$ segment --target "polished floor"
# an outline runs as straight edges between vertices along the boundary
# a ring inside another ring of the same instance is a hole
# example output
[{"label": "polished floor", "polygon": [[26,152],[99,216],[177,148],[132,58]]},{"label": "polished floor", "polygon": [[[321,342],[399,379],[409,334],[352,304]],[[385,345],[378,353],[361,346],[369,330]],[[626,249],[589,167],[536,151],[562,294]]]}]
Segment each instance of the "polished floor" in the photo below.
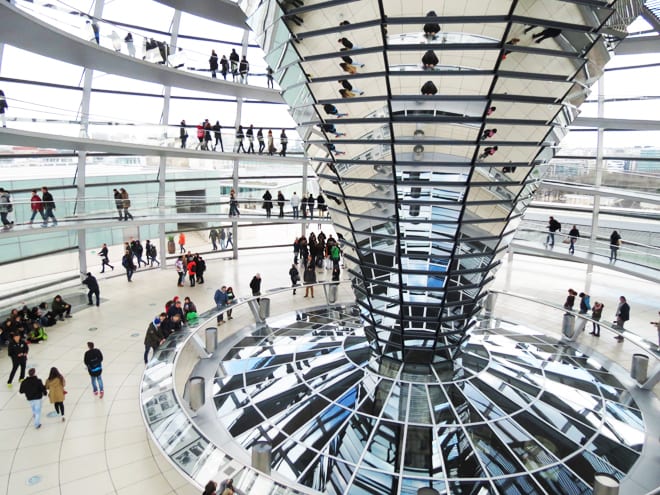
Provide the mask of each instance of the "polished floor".
[{"label": "polished floor", "polygon": [[[18,384],[0,391],[0,494],[75,494],[91,492],[98,494],[127,494],[151,492],[163,494],[198,494],[149,443],[138,407],[138,386],[144,366],[142,358],[144,333],[151,318],[160,311],[165,301],[175,295],[190,296],[202,310],[211,308],[214,289],[223,284],[232,285],[238,295],[247,295],[249,282],[254,273],[261,272],[264,288],[287,286],[291,254],[286,250],[270,250],[267,254],[252,252],[241,254],[239,261],[218,260],[210,262],[205,284],[192,288],[176,288],[174,270],[138,271],[130,285],[121,275],[101,280],[102,306],[80,309],[73,318],[50,329],[48,343],[31,346],[28,365],[36,368],[39,376],[45,378],[51,366],[57,366],[67,379],[66,422],[48,415],[53,409],[46,399],[43,405],[43,427],[36,431],[32,425],[30,409],[24,397],[18,393]],[[517,257],[499,271],[496,286],[561,304],[568,286],[580,290],[584,286],[586,274],[581,265],[528,257]],[[604,319],[613,317],[616,298],[624,293],[632,307],[632,318],[627,327],[649,339],[656,339],[655,329],[648,322],[656,319],[658,310],[657,285],[603,269],[593,272],[591,298],[605,301]],[[82,358],[87,340],[93,340],[104,353],[104,376],[106,395],[102,400],[93,396]],[[618,344],[604,333],[599,340],[587,335],[581,336],[582,344],[591,342],[604,355],[627,366],[634,348],[628,343]],[[527,316],[536,311],[533,305],[503,301],[511,311],[510,319]],[[547,318],[536,316],[538,327],[550,333],[558,333],[561,321],[553,316]],[[246,311],[221,328],[221,334],[239,329],[252,321]],[[300,293],[291,297],[291,304],[271,309],[275,313],[289,311],[305,301]],[[8,374],[9,362],[3,351],[0,365]]]}]

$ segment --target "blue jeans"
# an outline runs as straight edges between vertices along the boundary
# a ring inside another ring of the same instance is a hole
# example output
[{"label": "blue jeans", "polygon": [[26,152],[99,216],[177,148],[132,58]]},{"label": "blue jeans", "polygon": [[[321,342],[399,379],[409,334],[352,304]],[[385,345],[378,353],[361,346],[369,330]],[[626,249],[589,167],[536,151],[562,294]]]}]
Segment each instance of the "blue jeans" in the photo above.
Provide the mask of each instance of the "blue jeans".
[{"label": "blue jeans", "polygon": [[47,223],[49,218],[52,218],[54,224],[57,224],[57,220],[54,215],[52,207],[44,207],[44,223]]},{"label": "blue jeans", "polygon": [[34,400],[29,400],[30,405],[32,412],[34,420],[34,426],[37,427],[41,425],[40,417],[41,419],[42,400],[41,398]]},{"label": "blue jeans", "polygon": [[293,213],[293,218],[298,218],[299,216],[299,207],[294,206],[292,207]]},{"label": "blue jeans", "polygon": [[31,224],[34,220],[37,214],[40,214],[42,218],[42,221],[45,221],[45,217],[43,211],[44,210],[34,210],[32,213],[30,220],[30,222]]},{"label": "blue jeans", "polygon": [[102,377],[101,375],[97,376],[90,375],[93,391],[96,392],[100,390],[102,392],[104,389]]},{"label": "blue jeans", "polygon": [[554,246],[554,232],[549,232],[547,236],[546,243],[547,244],[551,245],[549,246]]}]

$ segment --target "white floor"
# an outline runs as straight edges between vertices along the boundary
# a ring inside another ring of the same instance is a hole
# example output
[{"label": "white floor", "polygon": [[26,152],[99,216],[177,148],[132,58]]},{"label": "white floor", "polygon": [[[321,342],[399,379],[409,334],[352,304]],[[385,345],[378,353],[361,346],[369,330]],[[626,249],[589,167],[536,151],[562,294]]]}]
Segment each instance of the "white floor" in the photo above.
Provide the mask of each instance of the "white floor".
[{"label": "white floor", "polygon": [[[36,431],[32,425],[28,403],[18,392],[17,379],[13,389],[0,388],[0,495],[46,494],[77,495],[82,493],[109,494],[195,494],[199,491],[190,485],[150,446],[138,407],[138,386],[143,368],[143,337],[150,319],[162,310],[164,302],[175,295],[191,297],[201,310],[211,308],[213,292],[222,284],[232,285],[238,295],[248,295],[248,283],[256,271],[262,274],[264,288],[289,285],[287,272],[291,261],[290,250],[270,250],[264,253],[250,252],[241,255],[238,261],[219,260],[210,262],[205,284],[192,288],[177,288],[174,270],[138,271],[130,285],[123,276],[101,279],[102,305],[77,312],[74,317],[51,328],[48,343],[31,346],[28,367],[36,367],[39,376],[45,379],[51,366],[57,366],[67,379],[66,422],[45,415],[53,410],[47,399],[43,403],[42,428]],[[495,287],[509,289],[562,304],[567,287],[582,290],[586,271],[579,265],[526,257],[515,257],[509,273],[506,264],[500,269]],[[605,320],[612,320],[617,296],[626,294],[632,309],[632,318],[627,327],[654,340],[656,331],[648,322],[655,319],[660,305],[658,286],[603,270],[595,273],[592,282],[592,301],[596,299],[605,301]],[[104,376],[106,395],[102,400],[94,397],[82,359],[87,340],[93,340],[104,353]],[[585,335],[580,339],[591,338],[600,351],[624,363],[634,350],[628,343],[618,344],[604,333],[600,340]],[[554,315],[548,318],[538,315],[539,326],[557,333],[560,324]],[[300,292],[291,298],[291,304],[272,308],[273,314],[288,311],[304,301]],[[234,331],[244,324],[240,317],[220,328],[222,332]],[[521,304],[511,311],[527,314],[537,311],[534,305]],[[0,366],[9,372],[9,360],[4,352],[0,359]]]}]

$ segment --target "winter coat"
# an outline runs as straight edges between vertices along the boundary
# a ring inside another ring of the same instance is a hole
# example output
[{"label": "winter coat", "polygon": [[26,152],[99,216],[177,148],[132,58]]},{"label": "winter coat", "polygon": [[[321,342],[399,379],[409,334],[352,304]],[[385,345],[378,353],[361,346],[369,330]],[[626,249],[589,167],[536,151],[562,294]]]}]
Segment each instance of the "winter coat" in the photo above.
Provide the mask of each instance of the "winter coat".
[{"label": "winter coat", "polygon": [[131,206],[131,202],[129,198],[129,194],[125,191],[121,193],[122,201],[123,208],[128,208]]},{"label": "winter coat", "polygon": [[34,211],[39,211],[43,210],[43,203],[40,196],[38,194],[34,194],[31,198],[31,210]]},{"label": "winter coat", "polygon": [[44,386],[42,381],[36,376],[32,376],[25,379],[21,384],[19,391],[20,393],[25,394],[28,401],[33,400],[38,400],[45,396],[47,392]]},{"label": "winter coat", "polygon": [[263,204],[263,208],[267,210],[269,210],[273,208],[272,196],[270,192],[266,191],[262,197],[263,201],[264,200]]},{"label": "winter coat", "polygon": [[160,344],[163,337],[159,328],[151,322],[148,327],[145,337],[144,342],[145,346],[149,346],[153,348],[157,348]]},{"label": "winter coat", "polygon": [[99,349],[94,348],[89,350],[85,352],[84,359],[84,364],[87,366],[89,374],[92,376],[100,376],[102,372],[102,367],[103,355]]},{"label": "winter coat", "polygon": [[45,387],[49,392],[49,400],[51,404],[58,402],[63,402],[65,398],[64,389],[66,383],[64,377],[58,377],[51,380],[46,381]]},{"label": "winter coat", "polygon": [[305,268],[304,275],[304,282],[307,284],[312,284],[317,282],[316,277],[316,268],[314,264],[312,263],[308,263],[307,267]]},{"label": "winter coat", "polygon": [[10,197],[9,193],[5,191],[5,192],[0,193],[0,212],[6,213],[10,211],[10,206],[11,204]]}]

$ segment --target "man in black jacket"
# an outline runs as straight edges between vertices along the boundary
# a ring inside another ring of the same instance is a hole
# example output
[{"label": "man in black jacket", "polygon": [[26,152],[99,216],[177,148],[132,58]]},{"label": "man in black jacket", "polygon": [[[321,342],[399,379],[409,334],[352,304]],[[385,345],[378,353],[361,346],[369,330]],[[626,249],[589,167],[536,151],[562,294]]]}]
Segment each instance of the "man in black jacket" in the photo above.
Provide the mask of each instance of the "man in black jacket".
[{"label": "man in black jacket", "polygon": [[8,354],[12,361],[12,367],[7,385],[10,389],[12,386],[13,379],[17,370],[20,365],[20,370],[19,381],[23,381],[25,377],[25,371],[27,356],[29,351],[27,343],[22,339],[21,335],[15,327],[15,329],[8,347]]},{"label": "man in black jacket", "polygon": [[100,350],[95,348],[93,342],[87,342],[88,349],[84,355],[84,363],[87,367],[91,380],[94,395],[100,395],[101,400],[104,396],[104,386],[102,378],[102,366],[103,356]]},{"label": "man in black jacket", "polygon": [[53,226],[57,226],[57,220],[53,212],[56,208],[53,196],[48,190],[48,189],[45,185],[42,189],[42,201],[44,209],[44,221],[42,224],[44,227],[48,225],[48,219],[52,218],[53,222]]},{"label": "man in black jacket", "polygon": [[87,286],[89,290],[87,295],[88,299],[88,305],[93,305],[92,295],[96,295],[96,306],[100,306],[100,291],[98,282],[96,278],[88,271],[86,278],[81,283]]},{"label": "man in black jacket", "polygon": [[19,391],[20,393],[25,394],[32,410],[34,421],[34,425],[37,430],[41,427],[41,411],[42,399],[47,393],[46,389],[43,383],[36,375],[36,371],[33,367],[28,370],[28,378],[22,382]]},{"label": "man in black jacket", "polygon": [[165,339],[162,334],[160,330],[161,320],[166,318],[166,314],[161,314],[160,317],[155,318],[149,325],[145,336],[144,345],[145,345],[144,360],[146,365],[148,362],[149,349],[153,349],[154,353],[161,344],[165,342]]}]

